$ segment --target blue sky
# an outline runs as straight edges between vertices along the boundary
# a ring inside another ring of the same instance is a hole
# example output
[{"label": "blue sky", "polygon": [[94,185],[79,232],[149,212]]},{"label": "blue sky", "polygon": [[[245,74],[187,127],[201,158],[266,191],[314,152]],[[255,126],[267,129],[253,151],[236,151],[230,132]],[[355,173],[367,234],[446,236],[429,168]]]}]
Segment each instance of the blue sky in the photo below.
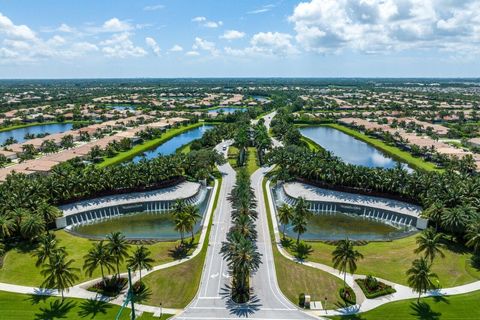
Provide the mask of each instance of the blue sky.
[{"label": "blue sky", "polygon": [[62,1],[58,0],[0,0],[0,78],[153,77],[415,77],[480,77],[480,0],[280,0],[276,1],[230,0],[148,0],[143,1],[103,0]]}]

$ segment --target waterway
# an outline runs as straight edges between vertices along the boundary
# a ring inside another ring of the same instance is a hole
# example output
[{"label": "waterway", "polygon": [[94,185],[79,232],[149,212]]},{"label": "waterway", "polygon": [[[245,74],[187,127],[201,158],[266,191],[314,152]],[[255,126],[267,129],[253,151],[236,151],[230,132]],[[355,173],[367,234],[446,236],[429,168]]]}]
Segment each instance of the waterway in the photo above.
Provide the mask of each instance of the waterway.
[{"label": "waterway", "polygon": [[72,129],[73,125],[72,123],[55,123],[53,124],[41,124],[22,128],[12,129],[14,130],[4,131],[0,132],[0,145],[4,144],[6,140],[12,137],[18,142],[16,143],[22,143],[29,140],[25,140],[25,135],[30,134],[34,135],[43,134],[47,134],[45,133],[52,134],[61,133]]}]

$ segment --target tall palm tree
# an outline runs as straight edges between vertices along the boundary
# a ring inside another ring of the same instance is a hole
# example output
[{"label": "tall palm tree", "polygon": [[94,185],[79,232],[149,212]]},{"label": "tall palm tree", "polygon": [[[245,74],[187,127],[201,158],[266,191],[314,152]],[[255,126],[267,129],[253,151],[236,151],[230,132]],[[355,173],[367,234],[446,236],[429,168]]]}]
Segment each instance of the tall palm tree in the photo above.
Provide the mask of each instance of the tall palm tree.
[{"label": "tall palm tree", "polygon": [[31,213],[22,218],[20,226],[20,231],[23,238],[26,239],[32,240],[36,238],[42,234],[46,227],[44,221],[42,217],[35,213]]},{"label": "tall palm tree", "polygon": [[115,261],[117,273],[117,277],[120,275],[119,266],[120,262],[124,261],[124,259],[128,257],[128,252],[129,246],[125,237],[121,232],[113,232],[107,236],[107,247],[110,253]]},{"label": "tall palm tree", "polygon": [[189,229],[190,231],[191,221],[189,216],[184,210],[183,212],[175,213],[174,216],[174,222],[175,226],[174,228],[176,231],[180,233],[181,238],[181,242],[183,245],[184,241],[184,235]]},{"label": "tall palm tree", "polygon": [[286,226],[292,221],[294,214],[293,208],[287,204],[283,204],[278,210],[278,217],[279,221],[283,226],[282,234],[284,239],[285,237]]},{"label": "tall palm tree", "polygon": [[473,208],[466,206],[457,206],[459,207],[449,208],[444,212],[441,223],[443,227],[453,233],[458,233],[463,231],[469,220],[472,215]]},{"label": "tall palm tree", "polygon": [[428,208],[423,211],[422,212],[420,216],[423,218],[433,221],[435,224],[435,229],[438,230],[438,226],[441,222],[442,220],[442,216],[444,212],[445,211],[444,206],[441,202],[437,201],[433,202]]},{"label": "tall palm tree", "polygon": [[114,259],[110,253],[109,248],[105,245],[103,239],[93,245],[89,251],[84,257],[84,263],[83,268],[88,276],[92,276],[93,272],[100,267],[103,283],[106,286],[106,280],[104,270],[109,271],[114,270]]},{"label": "tall palm tree", "polygon": [[142,278],[141,270],[143,269],[150,270],[152,269],[152,263],[154,263],[154,260],[150,257],[151,253],[146,247],[142,245],[143,246],[137,246],[135,250],[132,255],[127,260],[127,264],[131,269],[132,267],[133,271],[139,270],[140,276],[140,282]]},{"label": "tall palm tree", "polygon": [[55,234],[48,232],[46,233],[40,237],[39,246],[35,251],[34,254],[37,258],[36,265],[38,267],[43,264],[46,260],[50,258],[53,253],[57,250],[58,250],[57,245],[57,240]]},{"label": "tall palm tree", "polygon": [[300,240],[300,236],[307,231],[307,221],[305,217],[298,215],[294,215],[293,219],[292,220],[292,230],[297,233],[297,237],[296,241],[297,245],[299,244]]},{"label": "tall palm tree", "polygon": [[332,258],[333,266],[341,272],[339,273],[344,273],[344,288],[346,288],[346,275],[348,270],[352,274],[356,271],[357,267],[357,261],[363,258],[363,255],[358,251],[354,249],[354,245],[352,240],[347,239],[342,240],[338,241],[337,245],[335,249],[332,253],[333,257]]},{"label": "tall palm tree", "polygon": [[472,248],[476,254],[480,252],[480,220],[478,220],[468,226],[467,231],[466,238],[468,239],[466,243],[467,246]]},{"label": "tall palm tree", "polygon": [[427,228],[417,237],[416,242],[418,247],[413,251],[418,254],[420,253],[424,253],[425,258],[429,259],[432,264],[437,254],[443,258],[445,255],[441,249],[446,247],[442,242],[443,238],[443,233],[438,233],[432,228]]},{"label": "tall palm tree", "polygon": [[52,253],[50,257],[47,261],[43,266],[41,273],[45,278],[44,282],[42,283],[42,287],[49,288],[54,288],[60,291],[62,298],[62,302],[64,299],[64,291],[68,291],[68,288],[72,286],[79,278],[76,273],[80,270],[71,266],[76,261],[72,259],[68,260],[68,254],[63,250],[57,250]]},{"label": "tall palm tree", "polygon": [[413,290],[419,294],[417,301],[419,301],[422,293],[425,293],[429,290],[435,287],[432,282],[432,278],[439,278],[435,273],[431,272],[431,265],[426,258],[422,257],[418,259],[415,259],[412,263],[412,267],[407,270],[407,280],[408,284]]},{"label": "tall palm tree", "polygon": [[189,219],[190,223],[187,229],[191,232],[191,240],[193,244],[194,238],[194,229],[197,222],[202,217],[199,213],[199,210],[197,206],[192,205],[188,205],[185,209],[185,212]]}]

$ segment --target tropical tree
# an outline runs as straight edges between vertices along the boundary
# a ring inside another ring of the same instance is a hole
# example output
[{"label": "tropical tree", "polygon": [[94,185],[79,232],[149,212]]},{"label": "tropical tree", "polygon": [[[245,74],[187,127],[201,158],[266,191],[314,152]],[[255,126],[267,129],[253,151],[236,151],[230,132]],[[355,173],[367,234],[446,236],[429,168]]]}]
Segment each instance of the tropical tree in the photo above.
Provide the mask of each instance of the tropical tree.
[{"label": "tropical tree", "polygon": [[62,302],[64,298],[64,291],[68,291],[68,288],[72,286],[79,278],[76,273],[80,270],[71,266],[76,261],[72,259],[68,259],[67,253],[63,250],[54,250],[51,255],[49,259],[44,263],[41,273],[45,278],[44,282],[42,283],[42,287],[49,288],[53,288],[58,290],[61,292]]},{"label": "tropical tree", "polygon": [[103,240],[93,244],[93,245],[89,251],[84,257],[84,263],[83,268],[88,276],[92,276],[95,270],[96,270],[100,267],[103,284],[106,285],[105,270],[110,271],[114,270],[114,260],[107,245],[105,245]]},{"label": "tropical tree", "polygon": [[287,204],[283,204],[278,210],[278,218],[279,222],[283,225],[283,231],[282,229],[283,238],[285,238],[285,235],[286,227],[293,219],[294,215],[294,211],[292,207]]},{"label": "tropical tree", "polygon": [[348,270],[352,274],[356,271],[357,267],[357,262],[359,259],[363,259],[363,255],[358,251],[354,249],[354,242],[348,239],[338,241],[335,249],[332,253],[332,260],[334,268],[338,269],[342,273],[344,274],[344,288],[346,288],[346,275]]},{"label": "tropical tree", "polygon": [[418,247],[413,251],[418,254],[420,253],[424,253],[425,258],[430,260],[431,263],[433,263],[434,258],[438,255],[443,258],[445,256],[442,250],[440,250],[446,246],[442,243],[443,239],[443,234],[437,232],[432,228],[427,228],[416,238],[416,242]]},{"label": "tropical tree", "polygon": [[197,206],[193,205],[187,205],[185,209],[185,213],[188,217],[189,223],[187,227],[187,231],[191,232],[191,240],[193,244],[194,238],[194,229],[197,222],[202,217],[199,213],[199,210]]},{"label": "tropical tree", "polygon": [[46,227],[43,218],[37,214],[32,213],[23,217],[21,222],[20,229],[23,238],[30,240],[34,239],[41,235],[44,231]]},{"label": "tropical tree", "polygon": [[183,212],[177,213],[174,214],[174,222],[175,226],[174,227],[175,231],[179,232],[181,237],[181,242],[183,245],[184,241],[184,234],[190,230],[191,226],[191,220],[188,214],[184,211]]},{"label": "tropical tree", "polygon": [[417,302],[420,300],[421,294],[425,293],[429,290],[435,287],[432,281],[433,278],[439,278],[435,273],[431,272],[431,265],[426,258],[422,257],[418,259],[415,259],[412,263],[412,267],[407,270],[407,280],[408,284],[413,290],[419,294]]},{"label": "tropical tree", "polygon": [[5,214],[0,214],[0,238],[5,239],[8,237],[14,232],[15,228],[15,223],[13,219],[9,216]]},{"label": "tropical tree", "polygon": [[150,270],[153,268],[152,265],[155,261],[150,257],[151,253],[146,247],[142,245],[143,246],[137,246],[135,250],[132,254],[127,260],[127,264],[129,268],[133,269],[133,271],[139,270],[140,280],[141,282],[142,276],[142,272],[141,274],[142,269]]},{"label": "tropical tree", "polygon": [[128,257],[128,252],[129,246],[125,237],[121,232],[111,232],[107,237],[107,247],[110,254],[115,261],[117,274],[118,277],[120,274],[119,265],[124,259]]},{"label": "tropical tree", "polygon": [[39,241],[39,245],[37,249],[35,250],[34,255],[37,259],[36,264],[34,264],[38,267],[40,266],[52,256],[52,254],[56,252],[56,251],[60,249],[56,247],[58,243],[55,234],[48,232],[46,233],[40,237]]},{"label": "tropical tree", "polygon": [[467,246],[472,248],[476,254],[480,253],[480,220],[476,220],[476,221],[468,226],[467,231],[466,238],[468,239],[466,243]]},{"label": "tropical tree", "polygon": [[293,219],[292,220],[292,230],[297,233],[296,245],[297,244],[298,245],[300,241],[300,236],[307,231],[307,222],[306,218],[300,215],[294,215]]}]

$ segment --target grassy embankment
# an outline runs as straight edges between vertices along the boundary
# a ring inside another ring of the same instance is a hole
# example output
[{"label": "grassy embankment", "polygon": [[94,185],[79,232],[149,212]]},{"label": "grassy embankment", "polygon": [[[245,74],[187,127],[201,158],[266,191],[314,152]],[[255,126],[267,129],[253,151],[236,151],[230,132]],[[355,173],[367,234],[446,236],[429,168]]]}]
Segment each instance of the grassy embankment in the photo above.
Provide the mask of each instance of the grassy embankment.
[{"label": "grassy embankment", "polygon": [[335,308],[343,306],[343,302],[339,294],[339,289],[343,286],[343,282],[338,278],[323,271],[294,262],[282,256],[275,244],[270,208],[268,204],[266,181],[265,179],[262,184],[263,190],[263,199],[266,203],[266,208],[270,234],[272,242],[275,264],[278,285],[285,296],[293,303],[298,305],[299,294],[303,293],[311,295],[312,301],[324,301],[325,297],[327,298],[329,303],[328,308]]},{"label": "grassy embankment", "polygon": [[[41,269],[35,267],[36,258],[33,256],[34,248],[30,246],[20,245],[9,250],[5,255],[3,261],[3,265],[0,269],[0,282],[29,286],[39,286],[44,279],[40,273]],[[91,240],[73,235],[63,230],[55,231],[55,233],[60,245],[66,248],[70,258],[75,260],[73,267],[81,269],[83,265],[83,258],[96,240]],[[155,260],[154,265],[170,262],[175,260],[171,252],[181,241],[168,241],[164,242],[159,242],[145,246],[151,251],[153,260]],[[78,273],[79,279],[77,283],[100,277],[102,275],[98,269],[90,278],[82,271]],[[121,270],[126,271],[126,266],[122,262]],[[199,235],[198,233],[195,238],[195,242],[198,243]],[[130,253],[134,250],[136,246],[131,246]]]},{"label": "grassy embankment", "polygon": [[[212,212],[209,223],[204,243],[201,252],[195,257],[188,261],[178,265],[151,273],[143,279],[146,284],[152,293],[146,304],[153,305],[160,305],[160,303],[164,306],[172,308],[183,308],[187,306],[189,302],[193,299],[198,291],[199,287],[204,263],[208,246],[208,241],[211,230],[213,218]],[[222,181],[221,176],[218,180],[218,188],[214,198],[213,209],[213,213],[218,204],[220,192],[220,188]]]},{"label": "grassy embankment", "polygon": [[[400,284],[407,285],[406,276],[405,272],[410,268],[412,261],[418,257],[414,252],[416,246],[416,234],[408,237],[388,242],[372,242],[366,245],[356,247],[365,257],[357,263],[358,267],[356,273],[360,274],[371,275],[395,282]],[[434,261],[432,269],[439,277],[439,282],[442,287],[449,287],[456,286],[480,280],[480,270],[472,265],[472,254],[464,248],[453,244],[443,250],[445,258],[437,257]],[[334,246],[321,242],[310,241],[313,251],[307,260],[318,262],[332,266],[331,256]]]},{"label": "grassy embankment", "polygon": [[[121,307],[100,301],[66,298],[62,303],[60,298],[54,297],[27,295],[0,291],[0,319],[7,319],[28,320],[35,319],[64,319],[77,320],[84,319],[107,320],[114,319]],[[165,314],[160,318],[153,317],[153,314],[145,313],[137,320],[165,320],[171,317],[172,315]],[[130,309],[125,309],[119,319],[126,320],[130,319]]]},{"label": "grassy embankment", "polygon": [[166,132],[162,134],[160,138],[155,139],[147,141],[143,143],[136,145],[131,149],[124,152],[120,152],[116,156],[109,158],[105,156],[104,161],[98,164],[99,167],[104,167],[117,164],[131,159],[137,155],[142,153],[148,150],[156,147],[164,143],[170,139],[182,133],[187,131],[201,126],[206,123],[200,122],[199,123],[191,124],[167,130]]},{"label": "grassy embankment", "polygon": [[440,297],[422,298],[418,304],[416,299],[393,302],[386,304],[368,312],[354,315],[332,317],[332,319],[339,320],[432,320],[440,320],[455,319],[459,320],[476,319],[480,319],[480,308],[478,308],[478,301],[480,301],[480,291],[461,295]]}]

